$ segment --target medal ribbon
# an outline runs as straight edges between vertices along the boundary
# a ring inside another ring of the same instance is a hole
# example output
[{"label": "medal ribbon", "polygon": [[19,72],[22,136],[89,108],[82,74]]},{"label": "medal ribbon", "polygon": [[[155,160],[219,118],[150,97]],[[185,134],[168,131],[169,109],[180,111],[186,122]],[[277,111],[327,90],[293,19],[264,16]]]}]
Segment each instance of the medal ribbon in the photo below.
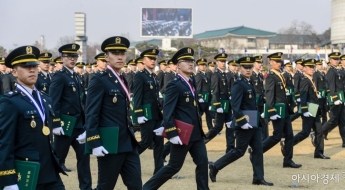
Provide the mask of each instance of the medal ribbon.
[{"label": "medal ribbon", "polygon": [[270,70],[277,75],[281,80],[283,84],[284,88],[286,88],[286,85],[285,80],[280,73],[273,69]]},{"label": "medal ribbon", "polygon": [[42,121],[44,125],[45,119],[45,111],[44,107],[42,103],[42,99],[39,93],[37,93],[40,103],[41,109],[39,106],[36,102],[37,101],[33,98],[32,94],[29,93],[21,84],[17,83],[17,88],[21,91],[28,97],[29,97],[29,98],[34,105],[38,111],[42,120]]},{"label": "medal ribbon", "polygon": [[316,86],[311,77],[307,76],[305,73],[304,76],[308,78],[312,84],[314,88],[314,92],[315,92],[317,97],[318,97],[318,93],[316,87]]},{"label": "medal ribbon", "polygon": [[187,79],[180,74],[178,74],[188,85],[190,89],[190,90],[192,93],[193,97],[195,97],[194,88],[195,87],[192,87]]},{"label": "medal ribbon", "polygon": [[128,100],[129,102],[130,100],[130,96],[129,91],[126,86],[122,81],[122,80],[113,69],[113,68],[108,65],[107,64],[107,68],[112,71],[112,72],[116,77],[120,83],[127,96]]}]

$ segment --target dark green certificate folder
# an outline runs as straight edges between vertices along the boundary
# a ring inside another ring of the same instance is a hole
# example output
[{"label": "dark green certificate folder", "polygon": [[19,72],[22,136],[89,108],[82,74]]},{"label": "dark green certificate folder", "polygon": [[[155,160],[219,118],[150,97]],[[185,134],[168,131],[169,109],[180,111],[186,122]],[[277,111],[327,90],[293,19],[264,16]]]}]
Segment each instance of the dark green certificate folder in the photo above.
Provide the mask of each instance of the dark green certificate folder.
[{"label": "dark green certificate folder", "polygon": [[[285,118],[286,105],[283,103],[278,103],[276,104],[275,104],[274,108],[276,109],[276,113],[282,118]],[[264,116],[265,118],[269,118],[268,110],[267,105],[268,104],[264,104]]]},{"label": "dark green certificate folder", "polygon": [[[245,110],[241,112],[243,113],[243,114],[248,123],[254,128],[258,128],[259,118],[259,112],[256,110]],[[237,122],[236,124],[235,122],[235,126],[238,126]]]},{"label": "dark green certificate folder", "polygon": [[[340,91],[336,92],[336,94],[338,97],[340,101],[344,103],[344,92],[343,91]],[[328,105],[334,105],[334,100],[332,98],[330,94],[327,94]]]},{"label": "dark green certificate folder", "polygon": [[326,90],[327,89],[320,89],[319,91],[320,93],[322,98],[326,98],[326,93],[327,95]]},{"label": "dark green certificate folder", "polygon": [[203,99],[205,103],[209,101],[209,94],[211,93],[205,92],[201,92],[202,96],[202,100]]},{"label": "dark green certificate folder", "polygon": [[64,131],[64,134],[67,136],[71,136],[73,132],[73,130],[75,126],[77,118],[67,115],[63,114],[61,114],[60,117],[62,123],[61,124]]},{"label": "dark green certificate folder", "polygon": [[[229,107],[229,100],[220,100],[221,106],[223,109],[223,113],[228,113]],[[216,111],[214,104],[212,103],[211,107],[211,111]]]},{"label": "dark green certificate folder", "polygon": [[[18,179],[17,184],[20,190],[36,190],[37,182],[39,174],[40,168],[40,163],[36,162],[29,161],[15,160],[15,166],[16,174],[18,177]],[[2,188],[0,188],[0,190],[4,189]]]},{"label": "dark green certificate folder", "polygon": [[[144,115],[146,119],[151,120],[152,118],[151,104],[144,104],[142,110],[143,108],[143,117]],[[137,122],[137,117],[135,111],[134,113],[134,108],[131,112],[132,116],[132,121],[135,125]],[[134,103],[133,104],[134,106]]]},{"label": "dark green certificate folder", "polygon": [[[99,127],[98,130],[102,145],[109,153],[110,154],[117,154],[118,151],[119,127]],[[87,154],[91,154],[92,152],[88,145],[88,142],[85,142],[85,153]]]},{"label": "dark green certificate folder", "polygon": [[[311,103],[307,102],[308,110],[308,112],[310,112],[312,116],[312,117],[316,117],[318,111],[319,105],[314,103]],[[298,109],[298,113],[302,113],[301,110],[301,105],[299,105]]]}]

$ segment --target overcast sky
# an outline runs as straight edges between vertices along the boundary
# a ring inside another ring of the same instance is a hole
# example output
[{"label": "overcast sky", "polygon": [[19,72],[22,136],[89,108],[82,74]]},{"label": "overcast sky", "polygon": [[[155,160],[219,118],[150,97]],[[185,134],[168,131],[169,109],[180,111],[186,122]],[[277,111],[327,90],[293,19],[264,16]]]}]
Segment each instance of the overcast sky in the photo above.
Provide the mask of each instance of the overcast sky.
[{"label": "overcast sky", "polygon": [[250,27],[273,32],[277,32],[280,28],[289,26],[293,20],[304,21],[313,25],[314,29],[320,34],[331,26],[331,0],[0,0],[0,46],[4,46],[7,49],[13,49],[15,43],[19,46],[32,44],[39,39],[41,35],[45,36],[46,44],[47,48],[54,48],[57,44],[59,38],[65,36],[72,36],[75,34],[74,17],[74,12],[82,12],[86,13],[88,43],[101,43],[106,38],[124,33],[129,33],[131,41],[138,41],[152,38],[140,38],[140,11],[142,7],[187,8],[193,8],[194,35],[209,30],[213,30],[244,25]]}]

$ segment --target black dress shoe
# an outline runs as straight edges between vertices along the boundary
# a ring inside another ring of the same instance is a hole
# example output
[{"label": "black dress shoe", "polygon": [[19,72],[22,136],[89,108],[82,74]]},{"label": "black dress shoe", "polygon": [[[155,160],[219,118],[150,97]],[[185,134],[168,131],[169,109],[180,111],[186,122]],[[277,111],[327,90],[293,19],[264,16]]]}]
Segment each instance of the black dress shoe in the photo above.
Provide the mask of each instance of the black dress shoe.
[{"label": "black dress shoe", "polygon": [[324,139],[327,140],[328,140],[327,135],[328,137],[328,132],[325,132],[324,135]]},{"label": "black dress shoe", "polygon": [[61,165],[61,167],[63,170],[63,171],[67,172],[71,172],[72,170],[65,167],[67,166],[63,165],[65,164]]},{"label": "black dress shoe", "polygon": [[345,144],[342,144],[342,148],[345,148]]},{"label": "black dress shoe", "polygon": [[218,172],[219,171],[215,168],[214,163],[210,163],[209,166],[210,171],[209,172],[209,176],[212,182],[216,182],[216,176]]},{"label": "black dress shoe", "polygon": [[285,150],[284,152],[285,142],[284,141],[280,141],[281,151],[282,155],[285,156]]},{"label": "black dress shoe", "polygon": [[303,165],[299,164],[295,164],[294,162],[292,162],[288,164],[283,164],[283,167],[286,168],[299,168]]},{"label": "black dress shoe", "polygon": [[261,180],[257,180],[252,182],[252,184],[257,185],[261,185],[272,186],[275,184],[266,181],[263,179]]},{"label": "black dress shoe", "polygon": [[322,154],[318,154],[320,155],[314,155],[314,158],[323,159],[329,159],[331,158]]}]

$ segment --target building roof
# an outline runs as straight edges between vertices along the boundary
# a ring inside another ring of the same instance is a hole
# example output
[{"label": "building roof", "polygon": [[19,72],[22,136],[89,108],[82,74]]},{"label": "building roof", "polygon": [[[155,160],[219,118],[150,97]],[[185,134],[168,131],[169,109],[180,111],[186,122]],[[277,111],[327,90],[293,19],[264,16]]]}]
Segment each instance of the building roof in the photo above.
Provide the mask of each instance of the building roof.
[{"label": "building roof", "polygon": [[305,35],[287,34],[277,34],[276,36],[269,38],[269,42],[271,43],[280,44],[289,44],[294,43],[298,44],[307,43],[314,43],[313,39],[312,39],[311,35]]},{"label": "building roof", "polygon": [[272,32],[265,31],[258,29],[251,28],[244,26],[240,26],[236,27],[228,28],[223,29],[207,31],[199,34],[194,35],[194,38],[199,39],[212,38],[216,37],[220,37],[228,35],[247,36],[268,36],[268,37],[276,35],[276,33]]},{"label": "building roof", "polygon": [[149,44],[158,45],[156,46],[161,46],[162,40],[160,39],[153,39],[149,40],[145,40],[141,41],[133,42],[130,43],[130,47],[128,48],[132,48],[134,47],[138,44],[140,43],[147,42]]}]

